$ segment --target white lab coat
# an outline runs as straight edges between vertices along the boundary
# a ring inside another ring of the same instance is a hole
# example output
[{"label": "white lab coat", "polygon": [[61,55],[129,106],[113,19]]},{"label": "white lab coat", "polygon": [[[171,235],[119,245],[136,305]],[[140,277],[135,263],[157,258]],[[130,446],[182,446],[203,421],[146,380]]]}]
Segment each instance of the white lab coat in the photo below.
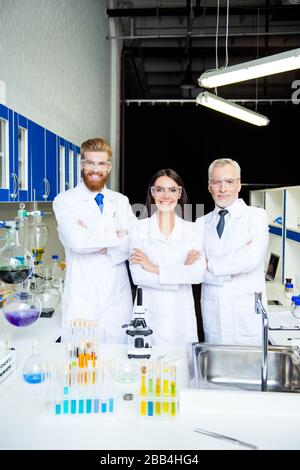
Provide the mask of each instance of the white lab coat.
[{"label": "white lab coat", "polygon": [[193,265],[185,266],[184,263],[188,252],[192,249],[202,250],[202,243],[203,235],[201,229],[197,231],[195,223],[186,221],[175,215],[175,226],[167,240],[159,229],[156,213],[151,217],[138,222],[136,233],[132,234],[131,249],[140,248],[154,264],[159,265],[159,275],[147,271],[139,265],[134,264],[130,265],[133,282],[143,288],[143,303],[147,309],[146,316],[147,325],[153,330],[153,335],[149,337],[152,344],[163,344],[184,345],[189,342],[198,340],[193,294],[191,284],[196,284],[202,281],[205,268],[204,255]]},{"label": "white lab coat", "polygon": [[[58,224],[58,233],[66,254],[66,273],[65,284],[62,302],[62,316],[63,340],[68,339],[70,334],[70,320],[78,318],[90,319],[97,321],[98,338],[99,342],[116,343],[126,342],[126,334],[121,325],[130,321],[132,313],[132,295],[127,270],[124,261],[128,259],[129,247],[129,240],[128,236],[122,239],[117,238],[116,230],[133,230],[133,225],[138,222],[132,211],[127,197],[117,192],[104,188],[102,192],[104,196],[104,207],[102,215],[94,199],[97,193],[90,191],[82,181],[75,188],[59,194],[54,200],[53,207]],[[97,250],[107,247],[107,255],[97,253]]]},{"label": "white lab coat", "polygon": [[201,304],[205,341],[218,344],[260,344],[262,335],[262,319],[255,311],[255,292],[263,292],[263,306],[267,306],[265,287],[264,262],[269,239],[267,215],[264,209],[248,206],[242,199],[238,199],[231,206],[227,207],[229,212],[225,217],[225,224],[223,236],[219,239],[216,229],[219,219],[218,213],[220,209],[216,207],[215,210],[197,220],[196,225],[200,224],[200,231],[204,220],[204,251],[209,264],[201,289]]}]

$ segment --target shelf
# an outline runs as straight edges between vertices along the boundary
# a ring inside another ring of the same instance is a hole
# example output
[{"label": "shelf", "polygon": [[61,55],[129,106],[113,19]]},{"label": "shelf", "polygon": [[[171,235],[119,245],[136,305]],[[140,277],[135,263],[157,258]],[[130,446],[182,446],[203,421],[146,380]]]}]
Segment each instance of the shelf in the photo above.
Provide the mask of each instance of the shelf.
[{"label": "shelf", "polygon": [[269,224],[269,232],[270,234],[282,237],[282,226],[278,224]]},{"label": "shelf", "polygon": [[296,241],[294,242],[300,243],[300,232],[298,229],[297,231],[288,229],[286,231],[286,238],[289,240]]}]

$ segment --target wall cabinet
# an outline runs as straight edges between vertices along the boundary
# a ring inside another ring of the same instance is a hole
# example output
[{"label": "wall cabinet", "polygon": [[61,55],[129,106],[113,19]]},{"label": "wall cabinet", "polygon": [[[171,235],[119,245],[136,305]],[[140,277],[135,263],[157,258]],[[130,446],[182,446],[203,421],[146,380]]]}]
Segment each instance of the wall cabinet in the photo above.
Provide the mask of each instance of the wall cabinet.
[{"label": "wall cabinet", "polygon": [[79,147],[59,136],[49,130],[4,106],[0,104],[0,202],[39,201],[52,201],[58,193],[76,185],[80,179],[78,161]]},{"label": "wall cabinet", "polygon": [[297,288],[300,289],[300,186],[287,187],[250,191],[250,204],[254,206],[265,208],[267,212],[269,225],[270,237],[268,253],[266,260],[267,263],[271,252],[280,256],[280,261],[276,276],[276,281],[284,283],[286,277],[291,277]]}]

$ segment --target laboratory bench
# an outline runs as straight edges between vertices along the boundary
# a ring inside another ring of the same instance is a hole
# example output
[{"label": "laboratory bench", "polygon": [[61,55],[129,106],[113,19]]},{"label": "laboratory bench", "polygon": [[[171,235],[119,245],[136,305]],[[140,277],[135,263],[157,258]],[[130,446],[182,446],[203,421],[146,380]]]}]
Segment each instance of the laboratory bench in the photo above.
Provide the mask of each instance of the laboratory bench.
[{"label": "laboratory bench", "polygon": [[[214,432],[224,434],[255,445],[260,449],[300,449],[300,394],[228,390],[208,390],[191,388],[189,382],[187,351],[182,347],[153,347],[151,359],[164,361],[177,365],[177,387],[179,391],[179,410],[176,417],[139,416],[139,382],[125,383],[115,380],[116,405],[114,413],[110,415],[93,414],[48,416],[41,412],[40,401],[42,384],[28,384],[22,378],[23,367],[31,352],[33,338],[38,338],[42,357],[49,361],[63,361],[66,356],[66,344],[54,342],[60,337],[61,311],[59,307],[51,318],[41,318],[34,324],[29,327],[19,328],[9,325],[0,312],[0,333],[9,332],[10,344],[16,348],[17,367],[0,385],[0,449],[49,450],[59,449],[76,450],[82,449],[109,450],[121,449],[128,450],[167,450],[188,450],[217,449],[244,450],[242,446],[193,432],[196,427]],[[127,345],[111,345],[99,344],[98,349],[99,358],[115,359],[117,368],[128,363],[140,366],[145,359],[127,359]],[[275,345],[290,345],[289,336],[300,336],[296,331],[270,331],[269,336],[270,342]],[[267,283],[267,294],[269,299],[283,300],[283,288],[281,284]],[[133,400],[125,401],[124,394],[133,394]],[[272,314],[272,307],[269,311],[269,318]]]},{"label": "laboratory bench", "polygon": [[[234,437],[257,446],[260,449],[300,449],[300,398],[299,394],[248,392],[244,391],[202,390],[188,388],[188,365],[186,349],[182,347],[153,347],[152,359],[165,361],[177,365],[177,384],[179,391],[179,413],[174,417],[140,416],[138,400],[139,382],[125,383],[115,382],[116,403],[115,412],[111,415],[43,415],[38,404],[43,384],[30,385],[22,380],[21,373],[25,362],[30,355],[31,343],[23,341],[16,344],[17,360],[17,368],[0,386],[0,449],[46,449],[50,450],[59,449],[77,450],[82,449],[112,450],[116,449],[133,450],[161,449],[184,450],[219,449],[244,450],[241,446],[194,432],[197,427]],[[118,365],[128,362],[126,345],[105,345],[99,344],[98,357],[114,359]],[[66,344],[44,342],[40,353],[47,359],[53,361],[62,361],[66,354]],[[132,358],[129,363],[141,365],[145,360]],[[133,394],[133,400],[125,401],[122,397],[126,394]]]}]

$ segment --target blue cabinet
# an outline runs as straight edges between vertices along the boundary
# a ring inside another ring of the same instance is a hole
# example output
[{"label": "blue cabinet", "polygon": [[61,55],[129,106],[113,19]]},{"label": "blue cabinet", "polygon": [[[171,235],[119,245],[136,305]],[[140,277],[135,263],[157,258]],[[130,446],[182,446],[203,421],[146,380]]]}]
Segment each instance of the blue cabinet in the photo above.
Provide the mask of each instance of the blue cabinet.
[{"label": "blue cabinet", "polygon": [[10,109],[0,103],[0,202],[39,201],[52,201],[58,193],[76,185],[78,181],[78,159],[79,147]]},{"label": "blue cabinet", "polygon": [[11,175],[13,166],[13,154],[10,147],[10,139],[12,135],[12,129],[13,123],[12,119],[13,113],[6,107],[0,104],[0,201],[10,201],[10,194],[13,187],[13,181],[15,181]]}]

